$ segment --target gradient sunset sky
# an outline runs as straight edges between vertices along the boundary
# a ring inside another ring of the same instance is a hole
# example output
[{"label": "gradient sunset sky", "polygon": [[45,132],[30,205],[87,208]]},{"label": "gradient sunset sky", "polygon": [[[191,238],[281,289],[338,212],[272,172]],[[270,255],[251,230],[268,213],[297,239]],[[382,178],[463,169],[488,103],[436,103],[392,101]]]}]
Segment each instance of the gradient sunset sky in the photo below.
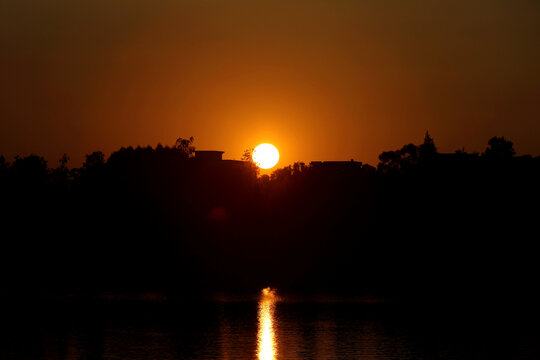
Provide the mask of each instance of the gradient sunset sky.
[{"label": "gradient sunset sky", "polygon": [[441,152],[452,152],[465,146],[465,151],[484,151],[489,137],[503,135],[513,141],[518,154],[540,155],[540,0],[399,1],[395,0],[345,1],[238,1],[48,0],[0,1],[0,152],[10,159],[15,155],[42,154],[53,167],[64,152],[72,158],[71,166],[79,166],[85,154],[101,149],[107,156],[122,146],[173,145],[176,138],[194,136],[197,149],[224,150],[224,158],[240,158],[244,150],[263,142],[273,143],[282,152],[278,167],[297,161],[356,159],[376,166],[378,154],[411,142],[420,143],[428,129]]}]

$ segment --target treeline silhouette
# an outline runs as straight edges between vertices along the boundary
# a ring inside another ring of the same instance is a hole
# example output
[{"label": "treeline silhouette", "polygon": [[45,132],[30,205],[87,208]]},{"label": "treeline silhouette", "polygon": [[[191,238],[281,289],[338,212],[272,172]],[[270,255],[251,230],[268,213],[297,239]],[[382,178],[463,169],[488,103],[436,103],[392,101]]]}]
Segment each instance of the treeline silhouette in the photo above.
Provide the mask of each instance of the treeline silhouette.
[{"label": "treeline silhouette", "polygon": [[16,158],[11,162],[0,156],[1,222],[2,253],[0,287],[1,291],[31,294],[86,294],[158,291],[175,295],[223,291],[247,291],[269,285],[297,292],[373,293],[401,298],[489,301],[533,301],[539,264],[536,250],[540,175],[540,157],[516,156],[511,141],[497,137],[490,139],[484,154],[461,152],[440,154],[428,133],[421,145],[408,144],[395,151],[382,152],[378,167],[349,163],[309,165],[299,163],[276,170],[269,176],[260,176],[251,162],[198,161],[194,154],[193,138],[179,139],[174,147],[121,148],[106,159],[101,151],[89,154],[81,168],[68,169],[68,157],[64,155],[56,168],[49,168],[45,159],[36,155]]}]

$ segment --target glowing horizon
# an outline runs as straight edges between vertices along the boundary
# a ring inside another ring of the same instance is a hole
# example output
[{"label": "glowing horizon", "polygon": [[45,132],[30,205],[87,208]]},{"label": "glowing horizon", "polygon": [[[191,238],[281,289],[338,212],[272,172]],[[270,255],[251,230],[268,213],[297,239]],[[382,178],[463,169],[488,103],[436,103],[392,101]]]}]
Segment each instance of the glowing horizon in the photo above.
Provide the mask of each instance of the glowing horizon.
[{"label": "glowing horizon", "polygon": [[248,146],[271,141],[281,152],[279,167],[301,162],[355,159],[376,167],[380,153],[411,143],[420,143],[427,129],[431,133],[440,152],[453,152],[464,147],[467,152],[483,152],[490,137],[503,135],[515,142],[517,154],[540,154],[540,106],[540,49],[537,38],[540,15],[540,2],[471,0],[465,8],[458,2],[410,2],[346,1],[316,2],[307,7],[285,1],[257,2],[242,0],[200,2],[195,0],[154,2],[96,1],[80,5],[68,0],[57,0],[50,7],[37,0],[7,1],[0,12],[2,54],[0,68],[4,71],[0,85],[0,153],[9,159],[36,153],[55,165],[65,152],[70,158],[69,167],[82,165],[86,154],[101,150],[106,156],[122,147],[173,145],[177,138],[194,136],[196,149],[219,148],[231,159],[240,159]]}]

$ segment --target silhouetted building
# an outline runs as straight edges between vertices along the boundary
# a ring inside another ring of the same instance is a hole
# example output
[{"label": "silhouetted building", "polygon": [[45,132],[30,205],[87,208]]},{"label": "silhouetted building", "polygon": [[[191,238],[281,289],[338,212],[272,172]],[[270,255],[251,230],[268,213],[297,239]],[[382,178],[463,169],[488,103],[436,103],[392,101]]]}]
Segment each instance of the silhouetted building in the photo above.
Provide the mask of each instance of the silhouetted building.
[{"label": "silhouetted building", "polygon": [[223,159],[223,155],[224,151],[208,150],[195,150],[195,160],[203,162],[209,162],[213,163],[215,162],[219,162],[219,166],[223,166],[244,167],[250,164],[246,161],[236,160]]},{"label": "silhouetted building", "polygon": [[234,160],[224,159],[226,160],[222,160],[222,163],[229,165],[236,166],[248,166],[251,164],[247,161],[238,160]]},{"label": "silhouetted building", "polygon": [[201,161],[222,161],[222,156],[224,152],[223,151],[207,150],[196,150],[195,153],[195,159]]}]

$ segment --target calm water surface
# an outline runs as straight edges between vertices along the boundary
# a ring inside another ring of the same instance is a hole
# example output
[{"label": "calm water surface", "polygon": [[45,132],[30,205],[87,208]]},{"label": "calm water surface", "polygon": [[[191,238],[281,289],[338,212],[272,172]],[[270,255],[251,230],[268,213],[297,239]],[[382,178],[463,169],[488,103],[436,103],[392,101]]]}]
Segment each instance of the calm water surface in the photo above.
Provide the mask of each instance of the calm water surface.
[{"label": "calm water surface", "polygon": [[476,318],[470,314],[464,317],[454,316],[428,315],[418,315],[412,310],[397,308],[394,304],[353,301],[330,301],[319,299],[308,301],[296,301],[279,296],[269,289],[265,289],[257,298],[224,299],[193,303],[119,300],[73,304],[69,303],[46,305],[19,313],[6,310],[2,330],[2,346],[0,350],[0,359],[189,359],[207,360],[216,359],[284,360],[289,359],[403,359],[539,359],[538,332],[529,328],[526,321],[517,322],[498,319],[496,315]]}]

